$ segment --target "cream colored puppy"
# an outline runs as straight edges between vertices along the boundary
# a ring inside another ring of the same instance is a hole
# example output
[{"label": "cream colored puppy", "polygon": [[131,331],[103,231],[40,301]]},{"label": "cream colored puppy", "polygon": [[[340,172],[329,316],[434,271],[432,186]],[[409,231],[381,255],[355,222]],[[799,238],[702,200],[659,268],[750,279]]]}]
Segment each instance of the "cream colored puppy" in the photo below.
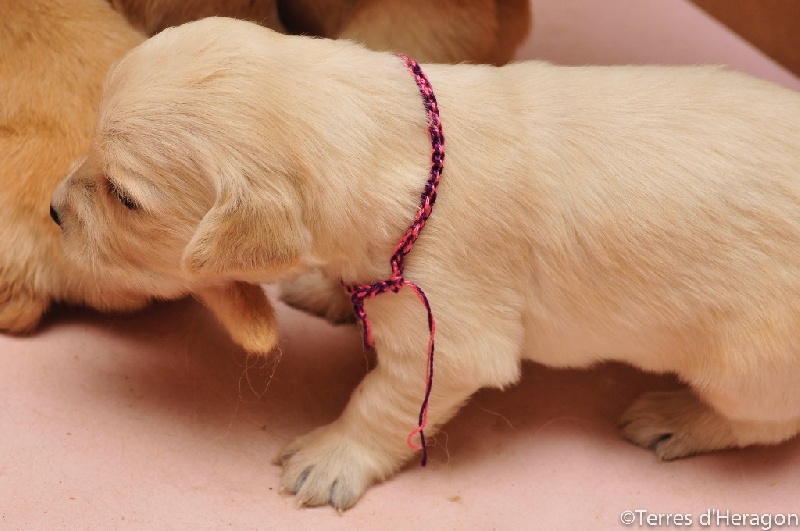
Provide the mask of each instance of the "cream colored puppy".
[{"label": "cream colored puppy", "polygon": [[[745,75],[708,67],[563,67],[528,61],[503,67],[423,65],[438,98],[447,145],[444,171],[434,212],[406,262],[406,277],[425,289],[437,320],[436,357],[429,432],[446,422],[478,388],[511,386],[519,377],[522,359],[559,367],[584,367],[603,360],[622,360],[648,371],[677,373],[692,390],[645,394],[622,416],[623,435],[666,459],[730,447],[776,443],[796,435],[800,423],[800,205],[800,94]],[[332,282],[367,283],[390,277],[389,258],[414,215],[429,169],[431,144],[418,87],[399,58],[348,43],[282,35],[246,22],[209,19],[166,31],[130,52],[108,75],[91,156],[58,188],[53,203],[63,220],[66,249],[115,276],[157,282],[165,290],[193,282],[286,280],[313,266]],[[412,457],[405,435],[415,427],[424,388],[428,333],[425,313],[413,292],[406,290],[367,301],[379,363],[357,388],[340,419],[291,443],[276,459],[283,467],[283,488],[297,495],[299,504],[350,507],[371,483],[387,478]],[[307,292],[318,282],[304,279]]]}]

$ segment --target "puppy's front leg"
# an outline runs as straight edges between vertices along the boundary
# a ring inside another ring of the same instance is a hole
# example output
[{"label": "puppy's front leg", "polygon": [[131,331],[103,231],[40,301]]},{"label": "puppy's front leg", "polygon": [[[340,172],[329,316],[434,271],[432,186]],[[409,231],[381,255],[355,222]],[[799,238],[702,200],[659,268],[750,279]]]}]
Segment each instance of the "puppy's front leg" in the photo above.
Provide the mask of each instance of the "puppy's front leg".
[{"label": "puppy's front leg", "polygon": [[265,354],[271,351],[277,344],[277,321],[274,309],[262,287],[244,282],[231,282],[227,284],[205,288],[198,290],[196,294],[204,304],[208,306],[228,331],[233,340],[247,351],[251,353]]},{"label": "puppy's front leg", "polygon": [[[274,463],[283,466],[282,490],[297,495],[297,506],[316,506],[330,504],[340,511],[350,508],[371,484],[388,478],[415,453],[406,443],[407,436],[417,425],[420,405],[424,394],[425,377],[424,372],[425,359],[407,353],[379,352],[379,364],[357,387],[341,417],[329,425],[317,429],[287,445],[275,459]],[[432,435],[437,427],[449,419],[464,401],[482,386],[455,385],[448,380],[445,365],[440,363],[437,367],[436,380],[430,400],[429,419],[426,436]]]},{"label": "puppy's front leg", "polygon": [[43,314],[49,306],[49,301],[46,297],[37,295],[25,289],[21,283],[10,282],[6,283],[0,279],[0,331],[15,334],[28,333],[37,326]]}]

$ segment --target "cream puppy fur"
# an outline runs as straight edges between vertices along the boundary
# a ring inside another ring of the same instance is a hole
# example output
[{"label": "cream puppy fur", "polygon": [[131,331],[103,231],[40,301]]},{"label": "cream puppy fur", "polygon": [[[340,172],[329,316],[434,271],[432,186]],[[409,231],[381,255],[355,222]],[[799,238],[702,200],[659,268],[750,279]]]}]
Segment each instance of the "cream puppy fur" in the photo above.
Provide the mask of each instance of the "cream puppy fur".
[{"label": "cream puppy fur", "polygon": [[[430,435],[481,387],[506,387],[518,380],[523,359],[558,367],[585,367],[604,360],[619,360],[649,371],[675,373],[689,385],[687,390],[643,395],[621,418],[623,436],[667,459],[731,447],[776,443],[794,436],[800,427],[800,209],[800,94],[742,74],[711,67],[562,67],[527,61],[503,67],[423,65],[439,101],[446,142],[444,171],[434,212],[407,260],[406,276],[427,291],[437,322],[435,379],[430,404]],[[414,80],[399,58],[348,43],[282,35],[252,24],[226,19],[208,19],[163,32],[129,53],[108,75],[91,155],[57,190],[53,204],[62,216],[66,249],[112,275],[156,282],[165,290],[195,282],[284,282],[313,267],[322,272],[300,281],[308,291],[321,279],[366,283],[390,277],[389,256],[414,215],[429,170],[430,146],[424,109]],[[387,478],[413,456],[404,439],[415,426],[425,384],[426,314],[412,292],[403,291],[367,301],[379,363],[360,384],[339,419],[289,444],[275,461],[283,467],[282,486],[304,505],[351,506],[371,483]],[[108,194],[110,181],[137,207],[130,211]],[[104,223],[86,222],[113,210]]]}]

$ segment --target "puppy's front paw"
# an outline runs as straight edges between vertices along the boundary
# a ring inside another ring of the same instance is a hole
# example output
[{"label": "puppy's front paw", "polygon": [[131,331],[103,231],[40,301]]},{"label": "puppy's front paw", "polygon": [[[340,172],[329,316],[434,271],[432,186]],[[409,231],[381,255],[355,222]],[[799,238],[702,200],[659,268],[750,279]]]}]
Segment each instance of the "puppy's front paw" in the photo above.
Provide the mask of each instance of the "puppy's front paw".
[{"label": "puppy's front paw", "polygon": [[49,301],[44,298],[38,297],[28,291],[14,288],[14,286],[0,283],[0,331],[16,334],[27,333],[33,330],[38,324],[42,316],[49,306]]},{"label": "puppy's front paw", "polygon": [[340,512],[352,507],[370,485],[375,482],[384,479],[387,474],[380,458],[346,434],[335,423],[317,429],[287,445],[272,462],[283,467],[281,490],[296,495],[297,506],[317,506],[330,504]]},{"label": "puppy's front paw", "polygon": [[653,450],[661,460],[671,460],[699,453],[731,447],[736,443],[729,421],[699,399],[689,390],[666,392],[653,392],[644,394],[635,401],[621,417],[619,424],[623,436],[638,445]]}]

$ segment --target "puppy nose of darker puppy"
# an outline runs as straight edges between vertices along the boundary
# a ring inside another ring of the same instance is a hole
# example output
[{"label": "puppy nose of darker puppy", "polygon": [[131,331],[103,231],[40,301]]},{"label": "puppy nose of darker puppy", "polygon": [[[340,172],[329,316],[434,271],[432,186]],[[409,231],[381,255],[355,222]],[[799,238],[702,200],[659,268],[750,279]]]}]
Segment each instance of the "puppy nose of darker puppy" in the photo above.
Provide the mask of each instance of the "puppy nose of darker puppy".
[{"label": "puppy nose of darker puppy", "polygon": [[57,225],[61,226],[61,221],[57,212],[51,204],[50,207],[50,216]]}]

